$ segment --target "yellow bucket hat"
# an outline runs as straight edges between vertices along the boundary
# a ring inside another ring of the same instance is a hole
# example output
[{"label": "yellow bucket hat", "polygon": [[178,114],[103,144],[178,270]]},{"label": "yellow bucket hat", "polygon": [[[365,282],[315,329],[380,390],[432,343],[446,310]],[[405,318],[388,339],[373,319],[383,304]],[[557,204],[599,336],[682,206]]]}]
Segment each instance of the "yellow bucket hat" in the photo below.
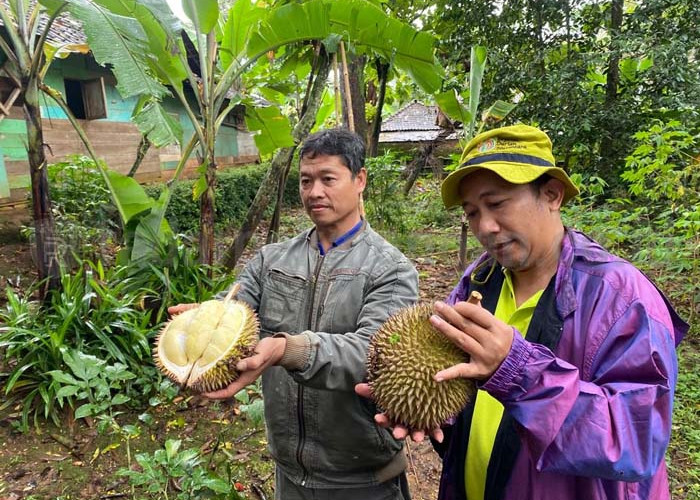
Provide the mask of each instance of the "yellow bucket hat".
[{"label": "yellow bucket hat", "polygon": [[446,177],[441,186],[442,198],[446,208],[460,206],[462,202],[459,192],[460,183],[464,177],[479,169],[486,169],[495,173],[508,182],[515,184],[528,184],[544,174],[548,174],[564,183],[565,187],[563,204],[579,194],[579,190],[562,168],[556,166],[552,151],[552,144],[547,134],[534,127],[521,124],[493,129],[475,136],[466,146],[460,160],[460,166]]}]

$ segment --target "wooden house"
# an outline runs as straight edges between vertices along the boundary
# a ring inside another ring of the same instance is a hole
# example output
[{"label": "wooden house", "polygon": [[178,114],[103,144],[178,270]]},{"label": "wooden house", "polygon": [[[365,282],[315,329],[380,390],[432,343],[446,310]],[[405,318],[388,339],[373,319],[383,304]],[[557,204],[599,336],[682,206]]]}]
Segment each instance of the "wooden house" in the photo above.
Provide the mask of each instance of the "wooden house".
[{"label": "wooden house", "polygon": [[[123,99],[116,90],[116,79],[108,69],[97,64],[90,54],[72,54],[65,59],[54,60],[45,78],[46,84],[62,92],[69,106],[85,130],[97,154],[110,168],[126,174],[134,163],[142,136],[130,119],[138,98]],[[0,60],[0,207],[26,202],[30,180],[27,152],[27,135],[20,94],[11,79],[2,76],[2,60]],[[72,155],[88,153],[64,113],[48,96],[41,95],[41,110],[46,156],[49,163],[61,161]],[[222,167],[258,161],[259,156],[251,134],[245,131],[242,110],[234,109],[221,127],[216,142],[217,164]],[[169,179],[180,158],[180,145],[173,145],[160,149],[150,147],[134,177],[143,182]],[[85,43],[85,38],[77,23],[67,18],[59,18],[53,26],[50,38],[54,44]],[[182,124],[185,140],[193,133],[191,123],[179,101],[174,98],[164,101],[165,109]],[[188,160],[186,175],[196,167],[198,161],[193,157]]]},{"label": "wooden house", "polygon": [[417,101],[413,101],[387,118],[383,120],[379,137],[379,145],[381,149],[396,149],[404,151],[419,150],[426,147],[435,148],[438,155],[446,155],[459,151],[458,137],[456,127],[440,110],[437,106],[429,106]]}]

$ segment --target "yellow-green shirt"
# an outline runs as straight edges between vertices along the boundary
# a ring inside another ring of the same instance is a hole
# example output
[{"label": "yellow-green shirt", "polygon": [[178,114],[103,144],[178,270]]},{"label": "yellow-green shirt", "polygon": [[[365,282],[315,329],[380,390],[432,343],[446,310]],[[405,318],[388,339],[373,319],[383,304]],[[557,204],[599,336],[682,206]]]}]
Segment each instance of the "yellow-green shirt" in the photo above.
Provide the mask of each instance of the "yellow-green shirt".
[{"label": "yellow-green shirt", "polygon": [[[495,439],[504,409],[503,405],[485,391],[478,390],[470,430],[465,466],[465,478],[466,496],[468,500],[483,500],[484,496],[487,471]],[[537,304],[544,290],[538,291],[517,308],[510,271],[505,270],[505,276],[494,315],[498,319],[514,327],[525,336]]]}]

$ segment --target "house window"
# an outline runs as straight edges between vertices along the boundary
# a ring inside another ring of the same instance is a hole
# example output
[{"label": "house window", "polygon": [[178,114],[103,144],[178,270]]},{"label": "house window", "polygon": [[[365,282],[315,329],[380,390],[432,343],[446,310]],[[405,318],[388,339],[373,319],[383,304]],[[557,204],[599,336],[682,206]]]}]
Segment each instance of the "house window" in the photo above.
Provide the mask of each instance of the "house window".
[{"label": "house window", "polygon": [[234,127],[240,130],[245,129],[245,105],[235,105],[224,118],[222,124],[228,126]]},{"label": "house window", "polygon": [[107,118],[107,110],[103,78],[96,78],[98,79],[82,80],[64,79],[67,105],[76,118],[89,120],[103,118]]}]

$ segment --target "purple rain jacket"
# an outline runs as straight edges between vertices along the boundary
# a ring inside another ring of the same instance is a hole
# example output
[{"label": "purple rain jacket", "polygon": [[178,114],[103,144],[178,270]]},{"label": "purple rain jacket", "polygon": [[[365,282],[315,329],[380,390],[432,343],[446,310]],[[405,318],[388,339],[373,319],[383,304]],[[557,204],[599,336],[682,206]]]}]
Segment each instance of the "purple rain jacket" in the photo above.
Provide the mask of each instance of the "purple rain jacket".
[{"label": "purple rain jacket", "polygon": [[[670,499],[664,455],[670,438],[673,396],[677,377],[676,347],[688,329],[661,292],[633,265],[605,251],[600,245],[580,232],[566,229],[557,271],[537,305],[525,339],[516,331],[510,353],[496,372],[480,386],[506,407],[487,470],[485,500],[548,499],[561,500]],[[468,406],[445,431],[443,444],[433,443],[444,461],[438,500],[465,500],[464,465],[473,406]],[[482,292],[482,306],[494,312],[504,273],[485,253],[468,268],[448,299],[449,304],[466,299],[472,289]]]}]

